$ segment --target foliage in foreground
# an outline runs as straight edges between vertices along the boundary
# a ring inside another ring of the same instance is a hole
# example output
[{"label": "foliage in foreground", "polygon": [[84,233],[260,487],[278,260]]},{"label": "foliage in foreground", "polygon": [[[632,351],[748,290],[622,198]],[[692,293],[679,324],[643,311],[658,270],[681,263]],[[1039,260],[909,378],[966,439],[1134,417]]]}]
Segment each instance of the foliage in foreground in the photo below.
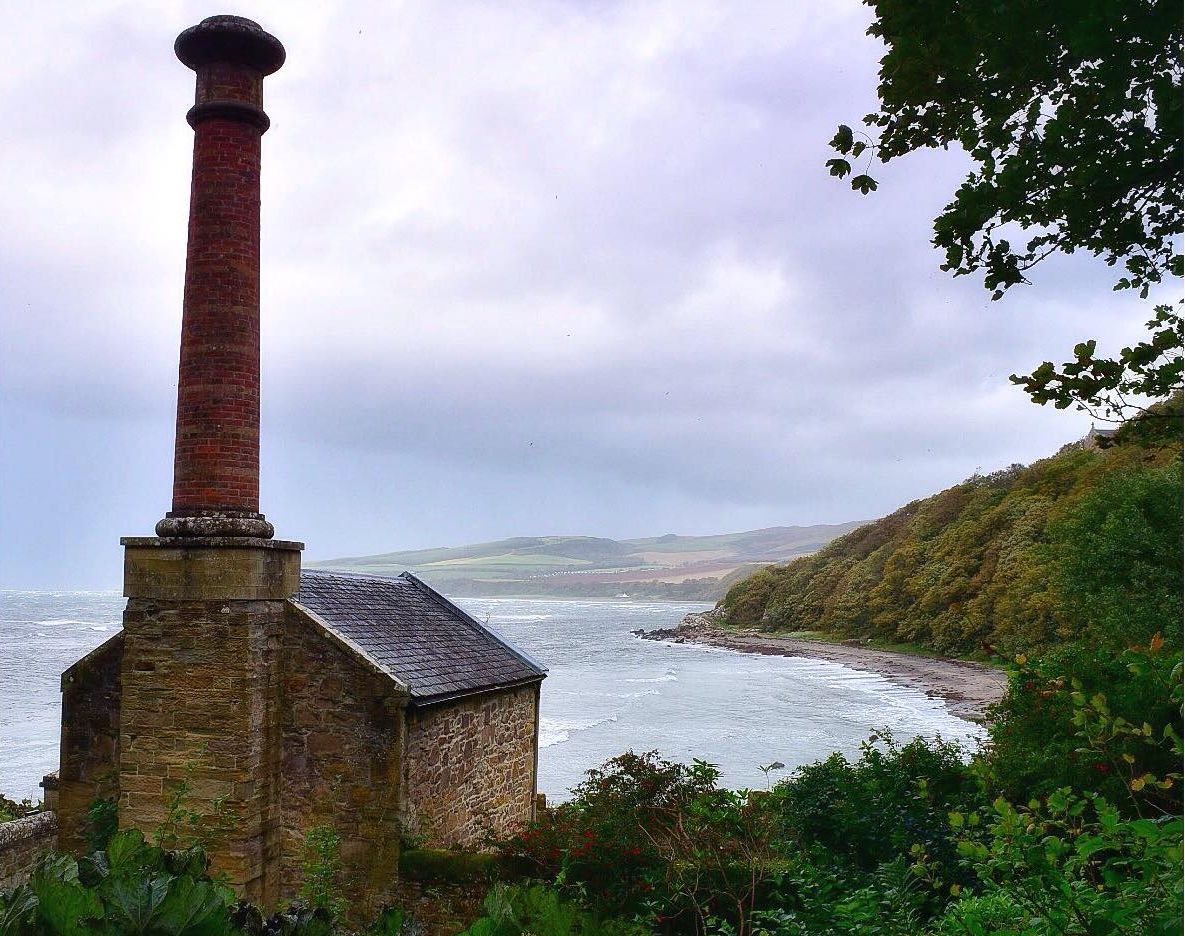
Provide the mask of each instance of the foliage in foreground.
[{"label": "foliage in foreground", "polygon": [[[721,790],[718,771],[708,763],[675,764],[651,754],[624,754],[590,773],[573,800],[552,810],[503,846],[539,883],[495,887],[467,936],[638,936],[646,931],[671,936],[782,936],[1012,934],[1016,936],[1158,935],[1178,932],[1182,913],[1181,656],[1158,639],[1116,655],[1077,647],[1038,661],[1019,660],[990,728],[992,743],[973,757],[942,740],[899,743],[886,733],[872,736],[855,761],[836,755],[803,768],[768,792]],[[0,936],[71,936],[138,933],[159,936],[327,936],[341,935],[338,847],[332,830],[320,829],[306,839],[304,903],[269,918],[234,899],[232,892],[210,877],[201,846],[170,850],[150,845],[135,831],[116,832],[103,849],[80,859],[51,855],[27,885],[0,898]],[[407,927],[402,913],[392,910],[365,932],[374,936],[399,936]]]},{"label": "foliage in foreground", "polygon": [[1182,506],[1180,401],[1123,428],[1111,447],[1094,452],[1073,445],[1048,459],[969,480],[847,534],[815,554],[782,566],[763,569],[733,587],[720,604],[728,624],[778,631],[820,631],[842,637],[922,644],[942,652],[968,654],[1031,652],[1077,639],[1116,649],[1161,635],[1172,645],[1180,646],[1182,614]]},{"label": "foliage in foreground", "polygon": [[[79,859],[55,853],[42,861],[28,883],[0,897],[0,936],[225,936],[332,936],[343,932],[327,908],[298,904],[267,917],[251,905],[237,901],[230,888],[210,878],[207,856],[199,845],[175,851],[148,844],[137,830],[123,830],[112,835],[106,847]],[[404,917],[399,911],[387,911],[366,932],[368,936],[398,936],[404,929]]]},{"label": "foliage in foreground", "polygon": [[1180,653],[1170,651],[1157,637],[1144,649],[1129,648],[1119,653],[1090,647],[1071,646],[1034,661],[1023,657],[1011,675],[1009,691],[992,711],[990,769],[993,790],[1017,802],[1046,797],[1063,787],[1099,793],[1130,816],[1162,816],[1180,812],[1182,790],[1168,778],[1180,770],[1180,741],[1182,733],[1182,670]]},{"label": "foliage in foreground", "polygon": [[[1081,648],[1035,664],[1024,659],[1011,674],[1009,693],[991,728],[992,744],[971,759],[943,741],[897,743],[888,735],[873,736],[855,762],[838,755],[804,768],[767,794],[721,790],[711,764],[672,764],[653,754],[626,754],[591,772],[572,800],[551,810],[504,847],[527,862],[552,891],[502,892],[494,904],[513,907],[516,899],[584,909],[595,922],[614,917],[659,933],[710,936],[821,936],[889,934],[1059,936],[1175,934],[1182,916],[1181,725],[1181,655],[1156,642],[1113,658]],[[473,934],[517,936],[528,929],[497,928],[514,913],[503,909],[469,931]],[[529,932],[560,936],[577,930],[532,921]]]},{"label": "foliage in foreground", "polygon": [[644,936],[648,931],[639,925],[612,918],[604,918],[583,909],[573,901],[562,898],[555,890],[540,886],[525,886],[498,884],[491,890],[483,905],[484,915],[472,924],[461,936],[587,936]]}]

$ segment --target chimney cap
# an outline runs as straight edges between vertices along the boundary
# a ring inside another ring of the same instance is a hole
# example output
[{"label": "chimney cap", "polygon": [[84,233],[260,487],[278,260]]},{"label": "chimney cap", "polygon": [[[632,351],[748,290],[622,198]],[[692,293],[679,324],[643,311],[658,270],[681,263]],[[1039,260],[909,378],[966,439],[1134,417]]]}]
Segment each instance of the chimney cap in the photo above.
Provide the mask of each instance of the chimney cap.
[{"label": "chimney cap", "polygon": [[197,25],[184,30],[177,38],[174,48],[177,56],[183,64],[194,70],[213,62],[227,62],[256,68],[265,76],[277,71],[284,63],[286,56],[284,48],[278,39],[265,31],[258,23],[243,17],[231,15],[216,15],[204,19]]}]

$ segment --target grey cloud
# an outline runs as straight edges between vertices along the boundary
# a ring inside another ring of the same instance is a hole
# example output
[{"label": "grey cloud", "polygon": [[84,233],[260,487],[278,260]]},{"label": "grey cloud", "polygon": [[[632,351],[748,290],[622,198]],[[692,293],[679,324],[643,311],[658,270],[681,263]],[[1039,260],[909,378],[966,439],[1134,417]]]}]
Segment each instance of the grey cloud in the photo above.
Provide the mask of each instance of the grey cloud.
[{"label": "grey cloud", "polygon": [[[1036,409],[1007,384],[1007,374],[1061,354],[1087,333],[1116,345],[1136,332],[1142,316],[1088,259],[1072,258],[1042,272],[1039,285],[993,305],[979,284],[938,273],[929,225],[965,172],[959,153],[927,153],[875,171],[883,189],[863,199],[824,174],[830,133],[872,109],[877,55],[861,4],[569,3],[259,3],[240,7],[286,41],[290,60],[266,91],[274,125],[264,142],[264,507],[283,533],[308,540],[314,557],[554,531],[639,535],[872,517],[972,473],[1043,455],[1087,428],[1082,418]],[[0,171],[26,182],[1,192],[0,382],[17,445],[4,452],[2,582],[114,583],[119,570],[115,536],[146,530],[166,508],[188,176],[190,74],[171,57],[174,34],[207,13],[202,4],[44,4],[21,18],[0,103],[11,140],[0,155]],[[75,546],[29,530],[35,525],[87,529]],[[47,71],[45,56],[56,36],[64,52]]]}]

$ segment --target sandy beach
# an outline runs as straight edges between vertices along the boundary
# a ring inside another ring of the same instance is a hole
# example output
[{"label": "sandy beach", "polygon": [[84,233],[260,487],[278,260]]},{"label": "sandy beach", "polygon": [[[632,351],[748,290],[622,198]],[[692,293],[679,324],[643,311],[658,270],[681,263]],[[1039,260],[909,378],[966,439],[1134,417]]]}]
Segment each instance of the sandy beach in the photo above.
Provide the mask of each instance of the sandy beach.
[{"label": "sandy beach", "polygon": [[952,713],[970,721],[983,722],[988,707],[1001,698],[1006,687],[1006,673],[999,668],[979,663],[869,648],[854,642],[830,642],[779,636],[748,630],[724,629],[713,622],[712,612],[688,615],[679,627],[637,633],[644,639],[695,643],[749,653],[820,659],[836,662],[860,670],[878,673],[895,682],[922,690],[928,695],[943,699]]}]

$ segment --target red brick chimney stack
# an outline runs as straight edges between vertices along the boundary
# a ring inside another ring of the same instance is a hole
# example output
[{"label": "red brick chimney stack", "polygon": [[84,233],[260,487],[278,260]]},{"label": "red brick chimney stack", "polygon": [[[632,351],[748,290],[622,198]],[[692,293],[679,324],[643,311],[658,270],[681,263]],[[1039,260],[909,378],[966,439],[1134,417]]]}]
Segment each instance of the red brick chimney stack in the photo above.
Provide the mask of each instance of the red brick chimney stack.
[{"label": "red brick chimney stack", "polygon": [[271,123],[262,107],[262,79],[280,68],[286,58],[282,44],[250,19],[220,14],[182,32],[174,44],[178,59],[196,72],[196,102],[186,115],[195,132],[180,357],[172,510],[157,525],[158,536],[241,536],[271,538],[274,529],[259,512],[259,283],[261,137]]}]

